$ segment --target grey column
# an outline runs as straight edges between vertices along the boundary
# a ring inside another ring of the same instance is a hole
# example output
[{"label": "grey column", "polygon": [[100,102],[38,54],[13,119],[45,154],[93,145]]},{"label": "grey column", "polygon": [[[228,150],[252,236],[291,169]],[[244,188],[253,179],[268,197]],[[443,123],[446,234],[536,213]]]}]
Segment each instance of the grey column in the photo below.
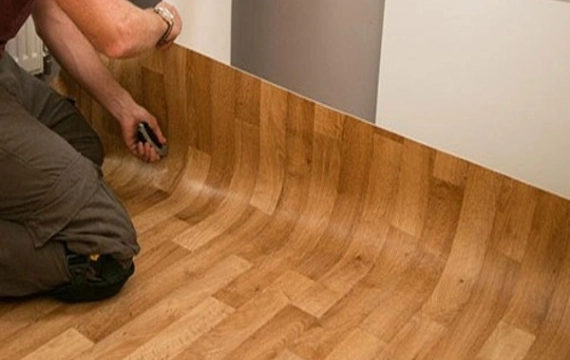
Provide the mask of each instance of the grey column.
[{"label": "grey column", "polygon": [[232,21],[232,65],[264,78],[320,102],[370,121],[374,121],[376,109],[384,0],[233,0]]}]

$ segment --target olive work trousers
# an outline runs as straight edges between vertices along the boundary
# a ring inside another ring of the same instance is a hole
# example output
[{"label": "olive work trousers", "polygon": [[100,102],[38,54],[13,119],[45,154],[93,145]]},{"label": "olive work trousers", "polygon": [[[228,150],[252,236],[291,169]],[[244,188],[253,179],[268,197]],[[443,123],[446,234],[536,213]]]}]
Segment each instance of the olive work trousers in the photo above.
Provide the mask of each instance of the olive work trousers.
[{"label": "olive work trousers", "polygon": [[68,252],[79,254],[108,254],[125,266],[129,266],[132,259],[139,251],[135,230],[125,209],[104,181],[101,170],[104,155],[99,138],[75,107],[66,99],[57,94],[44,83],[22,70],[9,55],[5,54],[0,60],[0,297],[16,297],[45,292],[68,283],[71,278],[66,258]]}]

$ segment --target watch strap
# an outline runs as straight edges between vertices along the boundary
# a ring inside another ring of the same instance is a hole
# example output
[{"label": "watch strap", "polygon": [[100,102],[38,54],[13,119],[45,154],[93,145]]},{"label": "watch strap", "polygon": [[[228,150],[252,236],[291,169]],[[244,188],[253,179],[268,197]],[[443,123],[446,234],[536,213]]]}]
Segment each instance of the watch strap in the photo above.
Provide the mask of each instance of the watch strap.
[{"label": "watch strap", "polygon": [[174,24],[175,19],[173,14],[165,7],[158,5],[153,8],[154,12],[160,16],[167,25],[167,28],[165,32],[159,40],[157,45],[162,45],[168,42],[168,39],[172,31]]}]

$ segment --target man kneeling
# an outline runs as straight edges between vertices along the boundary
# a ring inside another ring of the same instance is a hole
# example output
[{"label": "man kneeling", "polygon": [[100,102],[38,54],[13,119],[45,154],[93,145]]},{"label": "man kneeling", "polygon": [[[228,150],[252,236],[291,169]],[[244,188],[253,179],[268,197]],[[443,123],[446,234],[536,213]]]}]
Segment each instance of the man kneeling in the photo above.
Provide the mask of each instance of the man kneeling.
[{"label": "man kneeling", "polygon": [[134,155],[146,162],[158,161],[160,157],[151,145],[138,142],[137,129],[141,122],[147,122],[162,144],[166,142],[155,117],[135,102],[132,98],[113,78],[99,58],[99,52],[114,58],[134,56],[157,47],[162,48],[173,42],[180,32],[181,22],[176,9],[167,3],[161,2],[153,8],[141,9],[126,1],[108,0],[3,0],[0,12],[0,297],[17,297],[35,294],[47,294],[68,302],[79,302],[105,299],[117,293],[134,271],[133,258],[140,250],[132,223],[125,209],[104,181],[101,170],[104,156],[100,140],[71,102],[52,91],[48,86],[22,70],[4,50],[6,42],[15,35],[28,16],[32,13],[38,33],[62,67],[117,119],[126,145]]}]

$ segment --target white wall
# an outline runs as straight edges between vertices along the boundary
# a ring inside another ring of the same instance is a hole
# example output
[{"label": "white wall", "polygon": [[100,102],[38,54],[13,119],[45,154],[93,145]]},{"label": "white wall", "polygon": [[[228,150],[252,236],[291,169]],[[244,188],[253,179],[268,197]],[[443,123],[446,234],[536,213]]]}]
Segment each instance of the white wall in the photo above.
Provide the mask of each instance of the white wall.
[{"label": "white wall", "polygon": [[546,0],[387,0],[385,14],[380,74],[377,125],[454,154],[570,199],[570,3]]},{"label": "white wall", "polygon": [[177,7],[184,22],[183,32],[178,39],[177,43],[220,61],[229,64],[231,59],[231,14],[232,0],[172,0],[169,2]]}]

